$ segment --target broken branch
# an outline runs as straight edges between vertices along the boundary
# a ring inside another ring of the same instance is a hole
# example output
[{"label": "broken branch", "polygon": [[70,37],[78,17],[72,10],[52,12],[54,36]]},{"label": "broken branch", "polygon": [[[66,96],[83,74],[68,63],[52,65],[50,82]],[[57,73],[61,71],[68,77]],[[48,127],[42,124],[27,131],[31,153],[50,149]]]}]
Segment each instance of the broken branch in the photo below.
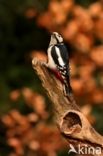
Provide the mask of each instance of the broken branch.
[{"label": "broken branch", "polygon": [[72,93],[67,97],[63,95],[63,87],[61,83],[52,73],[46,66],[45,63],[40,61],[35,58],[34,58],[32,62],[33,67],[34,69],[37,73],[39,77],[42,82],[43,87],[45,88],[47,93],[53,104],[55,119],[56,122],[59,129],[62,134],[67,140],[70,143],[75,147],[79,144],[82,146],[88,145],[86,146],[90,147],[91,146],[95,148],[96,146],[100,147],[102,152],[99,154],[92,154],[98,156],[103,156],[103,136],[102,136],[96,132],[92,126],[90,124],[86,117],[83,115],[75,101],[75,100]]}]

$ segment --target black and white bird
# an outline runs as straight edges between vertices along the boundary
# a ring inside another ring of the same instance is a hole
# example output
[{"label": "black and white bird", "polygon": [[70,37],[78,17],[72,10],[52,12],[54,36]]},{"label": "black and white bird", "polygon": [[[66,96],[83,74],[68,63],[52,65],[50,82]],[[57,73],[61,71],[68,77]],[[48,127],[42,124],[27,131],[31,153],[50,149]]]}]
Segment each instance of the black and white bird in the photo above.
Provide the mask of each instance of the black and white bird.
[{"label": "black and white bird", "polygon": [[65,45],[64,44],[62,36],[58,33],[57,32],[53,32],[51,36],[51,37],[49,45],[47,52],[48,56],[48,61],[47,66],[51,69],[58,72],[59,76],[60,76],[60,80],[61,80],[64,86],[64,92],[66,95],[70,94],[72,89],[71,90],[70,82],[69,67],[69,57],[67,49]]}]

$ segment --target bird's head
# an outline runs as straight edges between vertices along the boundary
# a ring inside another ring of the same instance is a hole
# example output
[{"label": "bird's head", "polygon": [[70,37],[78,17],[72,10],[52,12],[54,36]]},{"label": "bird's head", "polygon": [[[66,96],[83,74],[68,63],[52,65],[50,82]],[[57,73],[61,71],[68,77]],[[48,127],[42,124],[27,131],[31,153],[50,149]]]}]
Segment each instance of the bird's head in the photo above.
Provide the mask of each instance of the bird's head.
[{"label": "bird's head", "polygon": [[57,32],[53,32],[51,35],[50,44],[48,45],[53,45],[58,44],[63,42],[63,39],[61,35]]}]

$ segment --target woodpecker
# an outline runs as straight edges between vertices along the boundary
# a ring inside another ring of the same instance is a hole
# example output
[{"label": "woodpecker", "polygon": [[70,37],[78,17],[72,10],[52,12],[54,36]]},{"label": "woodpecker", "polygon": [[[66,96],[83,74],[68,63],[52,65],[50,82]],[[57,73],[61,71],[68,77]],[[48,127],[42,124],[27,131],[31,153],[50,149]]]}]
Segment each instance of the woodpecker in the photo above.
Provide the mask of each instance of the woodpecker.
[{"label": "woodpecker", "polygon": [[53,32],[51,36],[51,37],[48,49],[47,50],[48,59],[47,66],[51,69],[57,72],[58,72],[58,74],[64,86],[64,92],[66,95],[70,94],[72,90],[70,84],[69,66],[69,57],[67,49],[65,45],[64,44],[62,36],[58,33],[57,32]]}]

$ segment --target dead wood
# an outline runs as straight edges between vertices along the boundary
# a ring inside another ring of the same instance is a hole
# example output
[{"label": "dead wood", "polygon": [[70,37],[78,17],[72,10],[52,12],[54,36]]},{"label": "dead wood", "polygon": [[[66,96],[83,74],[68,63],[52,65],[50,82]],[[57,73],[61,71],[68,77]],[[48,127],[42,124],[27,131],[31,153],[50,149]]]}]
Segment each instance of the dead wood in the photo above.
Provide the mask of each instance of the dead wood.
[{"label": "dead wood", "polygon": [[63,87],[61,83],[52,73],[46,66],[46,63],[40,61],[35,58],[34,58],[32,62],[33,67],[40,79],[42,83],[42,84],[46,91],[49,97],[53,104],[55,118],[55,122],[56,122],[59,129],[61,133],[67,140],[70,143],[76,148],[78,145],[78,143],[81,147],[86,146],[91,147],[91,146],[95,148],[98,147],[100,147],[102,151],[102,153],[97,154],[93,154],[91,155],[99,156],[103,156],[103,136],[102,136],[96,132],[92,126],[90,124],[86,117],[83,115],[75,101],[75,100],[72,93],[67,97],[63,95]]}]

